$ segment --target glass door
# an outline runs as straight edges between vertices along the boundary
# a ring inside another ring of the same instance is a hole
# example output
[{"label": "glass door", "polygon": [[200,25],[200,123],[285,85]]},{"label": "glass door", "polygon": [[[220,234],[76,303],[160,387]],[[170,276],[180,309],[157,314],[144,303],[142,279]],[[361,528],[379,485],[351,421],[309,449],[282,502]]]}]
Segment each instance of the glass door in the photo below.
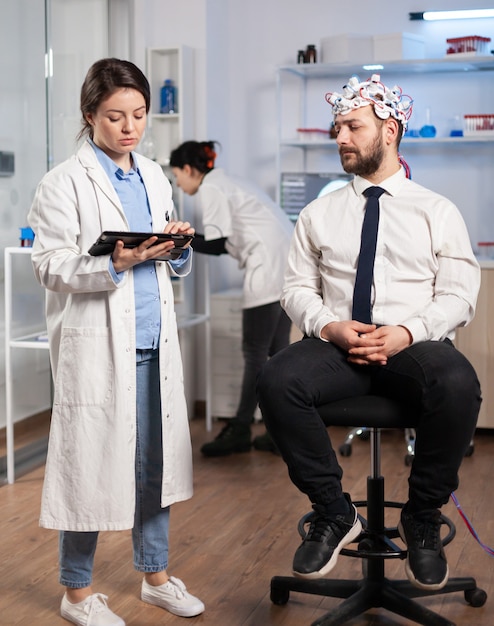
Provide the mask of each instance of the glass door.
[{"label": "glass door", "polygon": [[81,126],[81,122],[79,106],[81,86],[88,69],[96,60],[108,56],[109,41],[108,0],[46,0],[47,12],[46,64],[47,93],[48,162],[48,170],[73,154],[77,147],[76,138]]},{"label": "glass door", "polygon": [[[20,228],[27,227],[27,215],[38,183],[46,171],[70,156],[76,149],[76,137],[81,127],[79,109],[80,88],[87,70],[94,61],[109,54],[109,0],[17,0],[3,3],[0,24],[0,67],[3,80],[0,108],[0,329],[5,339],[0,346],[0,485],[6,478],[6,457],[7,441],[14,441],[16,473],[23,472],[44,459],[51,401],[51,377],[47,350],[34,350],[18,343],[15,339],[30,332],[31,326],[42,327],[44,323],[44,306],[32,306],[33,293],[42,299],[42,289],[35,280],[29,260],[29,254],[16,254],[7,278],[4,273],[4,249],[20,247]],[[5,330],[5,311],[19,303],[11,327],[16,337],[7,337]],[[7,377],[9,392],[9,404],[7,408]]]}]

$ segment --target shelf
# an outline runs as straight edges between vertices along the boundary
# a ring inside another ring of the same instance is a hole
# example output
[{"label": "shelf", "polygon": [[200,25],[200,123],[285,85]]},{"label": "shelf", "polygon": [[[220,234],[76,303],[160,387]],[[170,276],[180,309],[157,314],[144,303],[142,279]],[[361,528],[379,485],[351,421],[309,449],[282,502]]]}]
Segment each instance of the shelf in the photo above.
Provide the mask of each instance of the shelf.
[{"label": "shelf", "polygon": [[[405,145],[444,144],[465,144],[488,143],[494,143],[494,136],[482,136],[476,137],[472,136],[456,137],[437,137],[433,138],[413,137],[404,137],[400,145]],[[337,149],[336,141],[332,139],[311,141],[306,142],[295,139],[287,139],[280,142],[280,147],[296,147],[306,149],[319,149],[324,148]]]},{"label": "shelf", "polygon": [[179,113],[168,113],[164,114],[154,113],[156,114],[151,114],[150,116],[153,120],[162,121],[177,121],[181,118]]},{"label": "shelf", "polygon": [[183,330],[183,329],[192,327],[209,321],[210,317],[207,313],[202,314],[196,313],[198,314],[182,315],[177,315],[177,324],[178,330]]},{"label": "shelf", "polygon": [[389,62],[366,64],[339,64],[323,63],[280,66],[277,71],[293,74],[303,78],[323,78],[329,76],[344,76],[348,77],[355,74],[378,72],[417,73],[463,72],[480,71],[494,71],[494,56],[478,57],[455,59],[452,55],[441,59],[414,59]]},{"label": "shelf", "polygon": [[39,332],[35,333],[14,339],[11,339],[9,342],[10,348],[42,349],[49,350],[49,344],[48,339],[44,330]]}]

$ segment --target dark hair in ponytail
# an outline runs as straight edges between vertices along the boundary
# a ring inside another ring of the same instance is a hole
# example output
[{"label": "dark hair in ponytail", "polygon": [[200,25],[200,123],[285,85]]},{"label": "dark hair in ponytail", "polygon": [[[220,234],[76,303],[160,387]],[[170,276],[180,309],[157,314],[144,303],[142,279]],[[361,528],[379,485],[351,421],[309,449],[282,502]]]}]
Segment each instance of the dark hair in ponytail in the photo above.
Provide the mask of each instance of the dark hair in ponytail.
[{"label": "dark hair in ponytail", "polygon": [[206,173],[214,168],[215,160],[217,154],[215,150],[215,145],[220,145],[215,141],[209,141],[199,142],[190,140],[183,143],[171,152],[170,159],[170,166],[182,169],[186,164],[202,173]]}]

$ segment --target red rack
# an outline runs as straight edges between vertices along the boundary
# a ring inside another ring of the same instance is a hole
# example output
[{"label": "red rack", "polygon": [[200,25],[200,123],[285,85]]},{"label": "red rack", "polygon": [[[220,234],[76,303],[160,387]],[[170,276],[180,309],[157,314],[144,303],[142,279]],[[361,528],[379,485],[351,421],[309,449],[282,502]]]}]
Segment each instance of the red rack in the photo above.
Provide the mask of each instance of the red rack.
[{"label": "red rack", "polygon": [[480,55],[488,54],[487,45],[491,40],[489,37],[475,36],[464,36],[466,37],[450,38],[445,41],[449,44],[446,53],[449,54],[457,54]]}]

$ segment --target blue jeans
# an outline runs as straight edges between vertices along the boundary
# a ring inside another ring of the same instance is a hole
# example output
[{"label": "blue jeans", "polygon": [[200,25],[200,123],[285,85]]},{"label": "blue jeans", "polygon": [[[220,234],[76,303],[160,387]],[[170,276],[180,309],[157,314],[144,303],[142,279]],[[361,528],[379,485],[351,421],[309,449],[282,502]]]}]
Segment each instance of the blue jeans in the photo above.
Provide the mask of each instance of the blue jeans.
[{"label": "blue jeans", "polygon": [[426,341],[412,345],[389,359],[386,366],[360,366],[349,364],[346,352],[333,344],[311,337],[291,345],[271,358],[264,367],[259,379],[258,390],[260,406],[266,426],[286,462],[292,482],[315,503],[327,506],[342,495],[342,471],[331,443],[327,428],[317,411],[317,406],[341,399],[369,394],[391,397],[416,409],[416,431],[415,454],[409,480],[409,498],[416,510],[438,508],[447,502],[451,493],[458,487],[458,471],[474,432],[481,402],[480,387],[475,371],[467,359],[448,341]]},{"label": "blue jeans", "polygon": [[[159,365],[159,350],[137,350],[137,423],[135,471],[136,481],[136,503],[134,523],[132,534],[134,566],[136,570],[144,572],[157,572],[165,570],[168,565],[168,553],[169,507],[161,508],[162,460],[162,440]],[[61,531],[59,537],[60,583],[69,588],[82,588],[91,585],[94,558],[99,532],[85,532]]]}]

